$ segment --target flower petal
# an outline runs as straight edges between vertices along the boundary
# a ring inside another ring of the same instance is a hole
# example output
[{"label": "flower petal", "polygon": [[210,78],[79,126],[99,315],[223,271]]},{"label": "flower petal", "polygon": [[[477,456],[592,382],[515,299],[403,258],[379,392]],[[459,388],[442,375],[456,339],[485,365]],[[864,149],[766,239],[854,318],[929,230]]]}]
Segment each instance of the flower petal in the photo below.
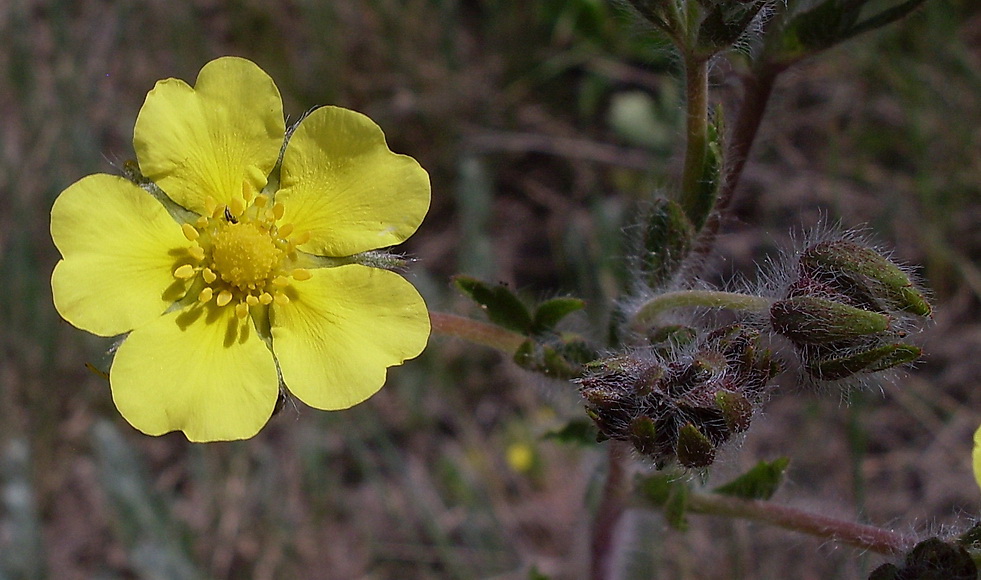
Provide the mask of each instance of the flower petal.
[{"label": "flower petal", "polygon": [[199,213],[204,213],[204,199],[209,196],[225,206],[233,195],[241,193],[246,179],[256,191],[261,190],[277,160],[285,133],[285,125],[280,94],[272,79],[254,63],[243,58],[225,57],[210,62],[203,67],[193,88],[180,79],[160,80],[148,95],[137,119],[134,132],[134,145],[142,174],[160,186],[177,204]]},{"label": "flower petal", "polygon": [[287,305],[273,305],[271,315],[273,347],[284,380],[291,393],[310,406],[325,410],[345,409],[363,401],[379,390],[385,381],[387,368],[419,355],[426,345],[430,331],[428,312],[424,301],[412,285],[395,273],[359,265],[347,265],[334,268],[312,270],[313,278],[293,285],[291,300]]},{"label": "flower petal", "polygon": [[430,186],[428,174],[413,158],[391,152],[380,128],[365,115],[337,107],[321,107],[303,119],[290,139],[283,158],[281,188],[275,198],[285,206],[284,222],[294,224],[296,232],[310,232],[311,240],[301,248],[313,254],[340,257],[399,244],[415,232],[428,210],[430,201]]},{"label": "flower petal", "polygon": [[63,258],[56,266],[52,278],[53,302],[60,315],[75,326],[101,336],[111,336],[129,331],[157,317],[186,292],[185,283],[174,278],[172,272],[187,255],[182,249],[192,245],[182,234],[181,229],[159,201],[124,178],[105,174],[86,176],[67,188],[56,200],[51,211],[51,235]]},{"label": "flower petal", "polygon": [[245,439],[253,436],[265,425],[272,413],[278,394],[279,381],[273,356],[248,319],[240,320],[235,316],[233,307],[197,306],[169,313],[132,333],[118,348],[110,372],[113,399],[122,416],[138,430],[150,435],[158,435],[177,430],[182,430],[188,439],[195,442]]}]

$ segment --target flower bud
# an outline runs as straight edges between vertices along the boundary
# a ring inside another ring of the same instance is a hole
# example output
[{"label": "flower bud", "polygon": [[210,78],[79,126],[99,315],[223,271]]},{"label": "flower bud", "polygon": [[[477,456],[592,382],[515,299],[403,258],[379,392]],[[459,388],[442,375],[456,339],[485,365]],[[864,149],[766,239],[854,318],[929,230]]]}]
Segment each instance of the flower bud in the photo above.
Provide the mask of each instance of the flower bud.
[{"label": "flower bud", "polygon": [[785,336],[797,345],[820,344],[846,341],[868,335],[885,332],[890,328],[890,317],[881,313],[873,312],[831,300],[814,296],[796,296],[775,302],[770,309],[770,322],[775,331]]},{"label": "flower bud", "polygon": [[887,311],[897,310],[921,316],[930,316],[931,308],[924,295],[916,289],[906,272],[874,249],[849,240],[834,240],[819,243],[807,248],[800,257],[799,267],[801,275],[813,277],[831,283],[847,295],[871,296]]},{"label": "flower bud", "polygon": [[817,359],[809,362],[806,368],[807,372],[818,379],[831,381],[843,379],[861,372],[875,372],[915,361],[921,355],[921,349],[911,345],[896,343],[877,347],[834,358]]},{"label": "flower bud", "polygon": [[759,346],[759,334],[735,324],[717,329],[695,340],[693,345],[679,350],[652,350],[644,355],[632,354],[618,356],[588,364],[586,375],[576,380],[585,401],[587,414],[594,420],[603,438],[629,441],[638,452],[653,459],[659,468],[675,457],[683,466],[698,467],[709,465],[715,457],[716,448],[748,428],[757,402],[761,400],[767,384],[778,370],[768,350]]},{"label": "flower bud", "polygon": [[714,461],[716,450],[715,446],[694,424],[689,422],[680,429],[678,436],[678,444],[677,455],[679,463],[686,467],[706,467]]}]

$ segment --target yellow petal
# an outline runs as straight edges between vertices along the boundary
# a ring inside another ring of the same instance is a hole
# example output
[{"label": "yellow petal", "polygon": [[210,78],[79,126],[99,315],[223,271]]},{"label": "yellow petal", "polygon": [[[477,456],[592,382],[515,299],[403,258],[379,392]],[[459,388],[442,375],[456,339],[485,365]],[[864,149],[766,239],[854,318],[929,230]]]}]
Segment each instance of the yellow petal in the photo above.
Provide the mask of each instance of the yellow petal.
[{"label": "yellow petal", "polygon": [[347,265],[334,268],[311,270],[311,279],[293,284],[289,303],[283,305],[273,304],[271,314],[273,349],[288,389],[303,402],[318,409],[331,410],[347,408],[363,401],[379,390],[385,381],[387,367],[400,364],[405,360],[416,356],[425,348],[430,331],[429,317],[424,301],[412,285],[393,272],[357,265]]},{"label": "yellow petal", "polygon": [[158,435],[177,430],[183,431],[188,439],[195,442],[244,439],[254,436],[270,419],[278,394],[279,382],[274,360],[267,346],[257,334],[250,319],[238,320],[232,307],[219,309],[211,305],[207,307],[197,306],[167,314],[130,334],[118,348],[110,372],[110,379],[113,399],[122,416],[137,429],[149,435]]},{"label": "yellow petal", "polygon": [[79,180],[60,194],[51,209],[51,235],[63,258],[56,266],[52,278],[53,302],[60,315],[75,326],[101,336],[111,336],[129,331],[157,317],[186,292],[186,282],[175,279],[172,273],[186,254],[182,249],[192,244],[184,236],[180,227],[156,199],[124,178],[97,173]]},{"label": "yellow petal", "polygon": [[337,107],[321,107],[303,119],[289,141],[283,160],[281,188],[275,198],[285,206],[284,222],[294,224],[296,232],[310,232],[311,239],[301,247],[304,251],[325,256],[346,256],[365,251],[399,244],[415,232],[430,207],[430,186],[428,174],[413,158],[390,152],[380,128],[365,115]]},{"label": "yellow petal", "polygon": [[974,439],[974,447],[972,453],[973,472],[977,483],[981,488],[981,427],[975,432]]},{"label": "yellow petal", "polygon": [[142,174],[157,184],[177,203],[200,214],[205,213],[205,199],[210,196],[222,206],[228,204],[233,195],[241,194],[245,180],[257,191],[261,189],[277,160],[285,132],[285,127],[280,93],[271,78],[255,64],[243,58],[225,57],[210,62],[203,67],[193,88],[180,79],[160,80],[148,95],[137,119],[134,134],[134,145]]}]

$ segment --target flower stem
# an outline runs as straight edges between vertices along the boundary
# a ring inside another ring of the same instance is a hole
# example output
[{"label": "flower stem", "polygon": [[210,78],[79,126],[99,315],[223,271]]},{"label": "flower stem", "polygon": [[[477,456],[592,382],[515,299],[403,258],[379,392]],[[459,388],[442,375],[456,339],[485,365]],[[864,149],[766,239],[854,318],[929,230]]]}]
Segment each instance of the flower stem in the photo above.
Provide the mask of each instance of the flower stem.
[{"label": "flower stem", "polygon": [[686,89],[686,125],[687,145],[682,179],[680,203],[697,229],[701,228],[712,209],[713,199],[706,199],[701,183],[703,177],[707,155],[708,141],[708,65],[705,59],[689,53],[685,57]]},{"label": "flower stem", "polygon": [[702,256],[710,254],[714,245],[714,241],[722,222],[723,215],[730,205],[756,138],[777,78],[784,69],[775,65],[762,67],[753,73],[742,78],[744,90],[742,102],[726,149],[725,160],[725,175],[716,202],[715,211],[699,235],[695,247],[695,252]]},{"label": "flower stem", "polygon": [[687,512],[693,513],[745,519],[778,526],[790,530],[840,542],[866,550],[887,555],[895,555],[907,552],[918,541],[914,537],[878,527],[841,520],[761,500],[751,500],[717,494],[692,492],[688,497]]},{"label": "flower stem", "polygon": [[661,313],[667,310],[683,307],[703,307],[750,311],[761,311],[769,307],[771,303],[771,299],[764,297],[731,292],[704,290],[682,290],[658,295],[643,304],[634,315],[630,326],[634,331],[641,332],[654,322]]},{"label": "flower stem", "polygon": [[606,580],[612,576],[611,559],[614,553],[615,531],[627,506],[631,490],[631,480],[629,473],[630,450],[626,443],[614,440],[609,442],[607,449],[608,455],[608,469],[602,492],[602,497],[595,516],[591,537],[591,580]]},{"label": "flower stem", "polygon": [[433,333],[462,339],[477,344],[489,347],[510,354],[514,354],[518,347],[527,340],[525,336],[509,331],[499,326],[451,314],[435,312],[430,312],[430,317]]}]

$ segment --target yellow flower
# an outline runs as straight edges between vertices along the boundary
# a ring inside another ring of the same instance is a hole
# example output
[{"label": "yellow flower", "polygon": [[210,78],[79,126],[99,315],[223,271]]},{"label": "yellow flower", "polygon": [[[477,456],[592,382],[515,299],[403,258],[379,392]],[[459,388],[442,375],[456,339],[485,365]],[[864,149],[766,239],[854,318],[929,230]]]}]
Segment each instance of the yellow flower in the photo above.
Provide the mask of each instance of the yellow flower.
[{"label": "yellow flower", "polygon": [[180,429],[192,441],[245,439],[255,435],[271,417],[282,384],[306,405],[325,410],[345,409],[366,400],[384,384],[387,368],[419,355],[427,343],[430,327],[426,304],[411,284],[395,273],[360,263],[376,263],[361,254],[401,243],[418,229],[430,205],[429,177],[414,159],[389,151],[380,127],[359,113],[333,106],[314,109],[287,136],[280,93],[271,78],[251,61],[226,56],[206,64],[193,87],[178,79],[160,80],[146,98],[135,125],[134,144],[143,184],[107,174],[88,175],[63,191],[52,206],[51,235],[62,256],[52,275],[54,303],[61,316],[77,327],[103,337],[129,333],[116,350],[110,373],[112,397],[121,414],[137,429],[153,436]]},{"label": "yellow flower", "polygon": [[981,488],[981,427],[974,433],[974,445],[972,455],[973,472],[977,483]]}]

